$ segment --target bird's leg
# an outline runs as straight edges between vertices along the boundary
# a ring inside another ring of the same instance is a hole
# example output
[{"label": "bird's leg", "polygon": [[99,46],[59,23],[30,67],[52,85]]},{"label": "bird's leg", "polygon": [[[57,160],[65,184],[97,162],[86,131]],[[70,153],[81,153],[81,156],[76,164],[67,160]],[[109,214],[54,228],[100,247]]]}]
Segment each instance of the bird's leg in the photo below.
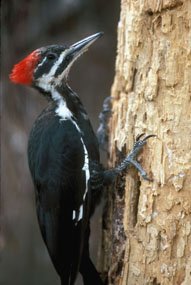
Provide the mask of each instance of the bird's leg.
[{"label": "bird's leg", "polygon": [[142,135],[138,136],[134,145],[133,148],[128,155],[119,165],[112,169],[104,171],[104,184],[107,185],[111,184],[114,180],[122,171],[130,169],[128,168],[133,165],[139,172],[142,177],[146,180],[150,181],[152,179],[149,179],[146,172],[145,171],[136,159],[138,154],[139,154],[145,144],[150,137],[155,137],[155,135],[149,135],[141,139],[142,138],[144,134],[140,134]]}]

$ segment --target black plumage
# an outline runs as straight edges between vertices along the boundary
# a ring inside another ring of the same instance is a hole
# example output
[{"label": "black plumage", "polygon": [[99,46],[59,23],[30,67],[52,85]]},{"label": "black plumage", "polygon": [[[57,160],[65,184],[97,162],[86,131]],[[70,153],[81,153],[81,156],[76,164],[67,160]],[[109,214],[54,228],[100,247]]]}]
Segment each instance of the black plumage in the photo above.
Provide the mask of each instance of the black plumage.
[{"label": "black plumage", "polygon": [[[86,113],[77,95],[68,87],[64,86],[62,89],[62,94],[66,101],[70,100],[70,109],[74,116],[73,120],[77,122],[81,132],[76,127],[70,119],[62,120],[55,112],[57,105],[52,101],[35,122],[30,135],[28,147],[28,155],[29,165],[35,187],[38,220],[40,225],[42,235],[47,247],[53,263],[57,271],[61,278],[63,284],[73,284],[79,269],[81,258],[83,254],[82,265],[85,259],[89,259],[88,249],[89,231],[89,221],[90,211],[93,212],[93,208],[90,210],[92,192],[90,187],[91,179],[88,183],[88,190],[85,201],[83,201],[84,192],[86,188],[85,181],[85,172],[82,170],[84,162],[84,151],[81,139],[83,140],[87,149],[90,163],[90,168],[96,168],[100,174],[101,183],[94,190],[94,200],[97,193],[101,193],[100,189],[103,185],[101,175],[101,166],[99,163],[99,152],[97,139],[94,133]],[[82,220],[73,219],[73,211],[78,212],[82,203],[84,208],[83,212],[84,214]],[[80,267],[83,275],[83,266]],[[94,270],[92,263],[91,265],[92,270]],[[86,246],[84,249],[84,242]]]},{"label": "black plumage", "polygon": [[[74,285],[79,270],[83,277],[84,285],[104,285],[90,258],[89,253],[90,218],[100,198],[103,186],[112,183],[116,176],[131,165],[135,166],[144,178],[148,179],[146,173],[135,159],[137,155],[150,136],[136,142],[132,151],[116,168],[109,170],[104,170],[100,163],[98,142],[86,112],[77,94],[73,92],[67,83],[67,77],[70,69],[75,60],[97,39],[103,34],[98,33],[80,41],[69,47],[56,45],[40,48],[32,53],[14,67],[10,78],[15,83],[30,84],[43,94],[50,102],[49,104],[36,120],[30,134],[28,146],[28,156],[29,166],[35,188],[36,203],[38,220],[43,238],[54,266],[60,277],[62,285]],[[105,122],[108,120],[109,106],[107,103],[100,118],[101,126],[98,133],[102,143],[107,138]]]},{"label": "black plumage", "polygon": [[[70,47],[57,45],[53,45],[37,50],[40,55],[40,59],[34,71],[32,86],[38,89],[50,102],[48,106],[36,120],[31,131],[28,146],[28,156],[29,166],[35,187],[37,214],[42,235],[50,256],[55,268],[61,279],[62,285],[70,285],[74,284],[79,269],[84,279],[84,284],[103,284],[89,257],[89,219],[94,210],[96,204],[95,199],[99,200],[98,196],[100,195],[103,182],[102,168],[99,162],[99,149],[97,140],[85,110],[77,94],[73,92],[67,84],[67,77],[70,67],[76,59],[90,43],[94,41],[101,34],[96,34]],[[94,181],[98,181],[98,176],[100,181],[96,186]],[[94,177],[91,183],[91,176]]]}]

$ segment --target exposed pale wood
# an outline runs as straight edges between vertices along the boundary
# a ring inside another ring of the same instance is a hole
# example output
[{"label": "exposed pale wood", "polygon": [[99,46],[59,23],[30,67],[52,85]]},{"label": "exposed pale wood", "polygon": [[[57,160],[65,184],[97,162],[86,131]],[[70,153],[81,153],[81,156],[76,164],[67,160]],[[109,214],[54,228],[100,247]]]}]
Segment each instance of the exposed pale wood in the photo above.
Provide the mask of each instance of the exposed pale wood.
[{"label": "exposed pale wood", "polygon": [[121,5],[121,13],[118,28],[118,52],[116,62],[116,74],[112,89],[113,106],[110,124],[110,140],[111,166],[119,159],[118,150],[123,150],[123,155],[131,149],[137,135],[144,133],[157,135],[157,139],[150,139],[141,156],[142,165],[153,179],[152,183],[145,181],[132,169],[128,175],[119,179],[109,195],[107,209],[105,216],[107,228],[104,228],[104,268],[109,270],[109,284],[122,285],[162,284],[167,285],[191,285],[191,279],[191,1],[161,0],[146,1],[122,0]]}]

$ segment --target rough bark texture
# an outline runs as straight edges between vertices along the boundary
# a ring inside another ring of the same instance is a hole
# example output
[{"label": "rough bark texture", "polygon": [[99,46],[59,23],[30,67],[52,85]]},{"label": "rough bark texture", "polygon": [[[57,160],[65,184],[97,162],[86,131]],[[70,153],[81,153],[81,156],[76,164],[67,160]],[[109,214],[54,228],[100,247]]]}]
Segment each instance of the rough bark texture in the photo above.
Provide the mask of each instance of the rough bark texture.
[{"label": "rough bark texture", "polygon": [[104,220],[104,269],[109,271],[109,284],[120,285],[164,284],[179,285],[191,285],[191,279],[191,0],[156,0],[148,1],[122,0],[120,20],[118,27],[118,51],[116,63],[116,74],[112,90],[113,104],[110,125],[111,136],[110,141],[111,165],[115,163],[132,148],[136,136],[142,133],[158,135],[156,139],[151,138],[140,157],[145,170],[153,178],[153,182],[145,181],[133,170],[119,178],[114,188],[109,192]]}]

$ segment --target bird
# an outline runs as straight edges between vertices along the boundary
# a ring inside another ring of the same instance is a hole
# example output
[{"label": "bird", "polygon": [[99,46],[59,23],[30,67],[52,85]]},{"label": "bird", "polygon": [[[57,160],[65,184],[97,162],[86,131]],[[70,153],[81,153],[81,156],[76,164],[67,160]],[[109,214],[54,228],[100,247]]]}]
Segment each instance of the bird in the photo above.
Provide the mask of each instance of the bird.
[{"label": "bird", "polygon": [[68,76],[73,63],[98,39],[102,36],[104,32],[99,32],[83,39],[71,45],[63,45],[55,44],[36,49],[18,63],[14,65],[10,74],[10,80],[14,83],[33,87],[48,100],[47,106],[37,118],[30,132],[28,144],[28,162],[35,190],[35,196],[38,221],[43,240],[46,245],[50,258],[61,281],[61,285],[74,285],[79,271],[82,276],[84,285],[100,285],[104,284],[90,257],[89,251],[90,219],[99,201],[105,186],[110,185],[121,172],[133,165],[137,168],[143,178],[149,180],[146,173],[136,159],[138,154],[146,143],[147,139],[154,135],[149,135],[141,139],[142,135],[137,140],[132,150],[120,164],[111,169],[105,169],[100,162],[99,145],[97,137],[93,129],[85,109],[78,95],[69,87]]}]

